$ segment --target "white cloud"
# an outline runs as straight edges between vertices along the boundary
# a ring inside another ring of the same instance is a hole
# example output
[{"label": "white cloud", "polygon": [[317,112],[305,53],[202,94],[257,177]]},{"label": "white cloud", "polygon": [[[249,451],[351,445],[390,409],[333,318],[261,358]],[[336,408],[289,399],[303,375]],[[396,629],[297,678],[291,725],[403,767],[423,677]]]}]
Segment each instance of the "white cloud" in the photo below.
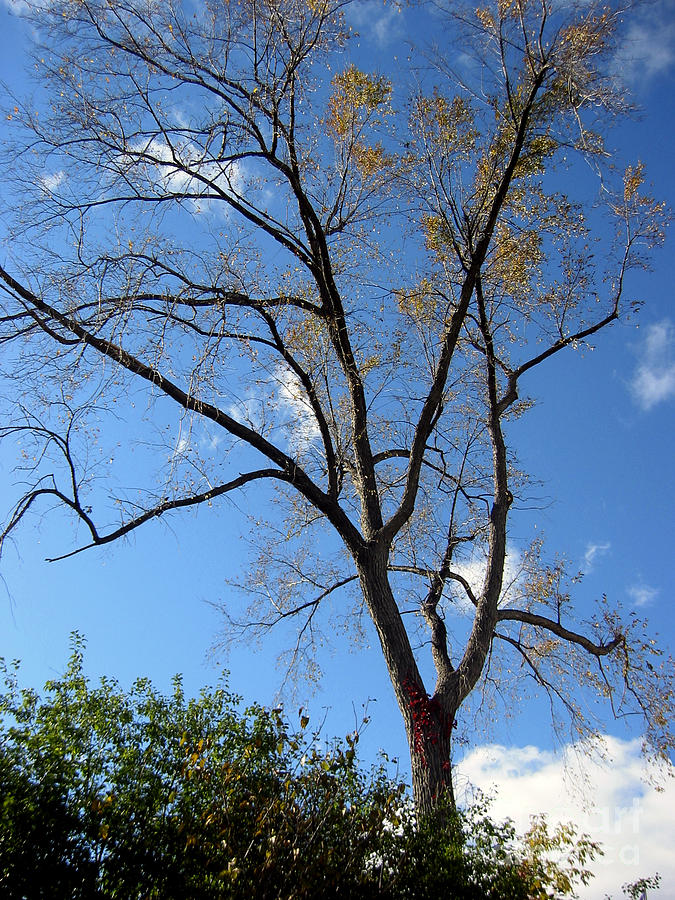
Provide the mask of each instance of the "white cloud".
[{"label": "white cloud", "polygon": [[[216,163],[205,159],[197,146],[188,142],[172,147],[158,136],[149,140],[139,141],[129,146],[129,153],[122,157],[120,161],[123,167],[129,164],[145,166],[146,175],[152,184],[179,197],[183,194],[208,194],[214,187],[228,194],[240,192],[243,186],[243,176],[241,166],[235,162]],[[196,213],[211,211],[214,201],[206,197],[193,197],[189,199],[190,208]]]},{"label": "white cloud", "polygon": [[26,0],[2,0],[2,4],[12,13],[18,16],[21,16],[27,14],[31,8],[29,4]]},{"label": "white cloud", "polygon": [[40,179],[40,184],[45,193],[50,194],[60,185],[66,180],[66,174],[62,169],[50,175],[47,175]]},{"label": "white cloud", "polygon": [[184,435],[181,427],[174,449],[168,457],[168,460],[173,466],[181,461],[191,449],[190,434]]},{"label": "white cloud", "polygon": [[635,85],[668,73],[675,63],[675,3],[671,0],[662,0],[650,4],[639,17],[633,14],[633,20],[629,25],[615,59],[616,74],[624,81]]},{"label": "white cloud", "polygon": [[295,373],[287,369],[279,367],[275,372],[278,407],[281,411],[284,418],[283,424],[289,432],[291,445],[295,450],[302,450],[315,441],[320,435],[319,427],[304,389]]},{"label": "white cloud", "polygon": [[256,396],[251,390],[244,397],[238,398],[231,404],[225,410],[228,415],[258,432],[262,434],[268,430],[266,419],[266,402],[264,398]]},{"label": "white cloud", "polygon": [[[223,433],[211,430],[191,421],[187,421],[180,426],[178,436],[171,452],[167,458],[170,463],[174,465],[186,460],[191,453],[215,455],[224,439]],[[229,411],[230,415],[241,420],[243,408],[232,405]]]},{"label": "white cloud", "polygon": [[608,542],[601,543],[588,543],[584,556],[584,572],[589,573],[592,569],[597,557],[609,551],[612,545]]},{"label": "white cloud", "polygon": [[641,740],[625,741],[608,736],[605,740],[609,760],[587,759],[584,766],[584,779],[578,779],[578,748],[571,746],[559,755],[533,746],[519,748],[490,745],[479,747],[468,754],[458,765],[459,778],[487,794],[497,794],[490,813],[496,821],[511,818],[520,832],[526,831],[531,815],[546,813],[549,823],[570,822],[602,844],[605,855],[591,865],[596,877],[583,891],[583,900],[600,900],[607,895],[618,900],[622,884],[659,872],[663,879],[659,899],[675,899],[675,818],[672,811],[675,806],[675,779],[668,778],[661,793],[645,782],[646,770],[640,754]]},{"label": "white cloud", "polygon": [[368,38],[382,48],[402,35],[403,30],[401,8],[395,2],[385,8],[381,5],[366,2],[356,2],[349,7],[349,19],[364,38]]},{"label": "white cloud", "polygon": [[639,353],[641,358],[636,370],[631,387],[634,396],[639,405],[647,412],[657,404],[675,396],[675,329],[669,319],[648,326]]},{"label": "white cloud", "polygon": [[644,584],[631,585],[627,590],[627,592],[634,601],[636,606],[641,607],[651,604],[658,595],[659,590]]},{"label": "white cloud", "polygon": [[[501,599],[500,604],[505,605],[512,601],[523,577],[523,564],[524,560],[522,552],[510,543],[507,548]],[[466,560],[454,562],[452,567],[453,571],[463,577],[468,583],[473,593],[477,597],[483,589],[487,564],[487,556],[484,550],[476,552]],[[460,609],[473,611],[474,609],[461,586],[455,582],[454,592],[459,601]]]},{"label": "white cloud", "polygon": [[219,433],[210,434],[205,432],[200,439],[200,445],[211,453],[215,453],[224,439],[223,435]]},{"label": "white cloud", "polygon": [[256,393],[251,389],[231,403],[226,410],[229,415],[259,432],[268,436],[276,433],[276,439],[285,441],[292,452],[301,453],[309,448],[320,436],[320,430],[305,391],[295,373],[283,366],[276,366],[266,380],[259,384],[260,392]]}]

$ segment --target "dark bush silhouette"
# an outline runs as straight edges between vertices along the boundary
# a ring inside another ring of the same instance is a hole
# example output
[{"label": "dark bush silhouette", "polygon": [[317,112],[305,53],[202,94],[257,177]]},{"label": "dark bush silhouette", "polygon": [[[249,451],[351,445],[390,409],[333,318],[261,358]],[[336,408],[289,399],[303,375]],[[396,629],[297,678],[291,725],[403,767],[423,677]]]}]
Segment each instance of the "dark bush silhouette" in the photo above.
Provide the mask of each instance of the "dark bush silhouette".
[{"label": "dark bush silhouette", "polygon": [[[158,692],[143,678],[126,693],[115,680],[104,679],[94,688],[83,673],[83,639],[76,635],[65,676],[45,684],[45,698],[18,686],[17,665],[2,665],[6,690],[0,699],[0,895],[4,898],[209,898],[399,897],[522,898],[571,894],[574,880],[587,881],[585,865],[598,848],[569,829],[550,833],[541,821],[520,841],[510,824],[495,826],[481,804],[461,812],[442,808],[434,819],[417,823],[405,785],[388,777],[383,766],[365,773],[356,763],[357,732],[321,751],[302,709],[294,731],[278,709],[246,707],[223,684],[186,699],[179,676],[169,697]],[[548,852],[566,850],[565,865],[550,863]]]}]

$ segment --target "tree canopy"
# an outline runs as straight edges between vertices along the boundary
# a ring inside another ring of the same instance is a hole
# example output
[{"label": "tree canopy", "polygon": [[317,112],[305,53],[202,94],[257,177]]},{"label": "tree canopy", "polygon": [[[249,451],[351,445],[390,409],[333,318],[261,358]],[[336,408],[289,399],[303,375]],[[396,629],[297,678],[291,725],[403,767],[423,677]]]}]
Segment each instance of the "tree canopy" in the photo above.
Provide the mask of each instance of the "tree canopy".
[{"label": "tree canopy", "polygon": [[[348,60],[349,4],[332,0],[221,0],[200,6],[135,0],[60,0],[26,5],[38,36],[36,104],[17,102],[11,122],[21,195],[11,258],[0,267],[5,373],[15,386],[0,436],[23,445],[25,485],[4,526],[3,539],[13,535],[29,513],[57,503],[73,513],[81,540],[58,558],[117,541],[152,520],[247,489],[256,506],[252,539],[260,549],[244,585],[254,599],[244,631],[297,621],[293,663],[311,651],[316,627],[358,621],[364,610],[373,622],[406,728],[417,804],[429,811],[452,786],[451,742],[465,702],[532,681],[550,697],[554,721],[564,717],[583,738],[596,732],[579,686],[605,699],[614,716],[642,715],[646,750],[664,760],[673,748],[673,671],[637,618],[625,619],[604,599],[591,611],[574,609],[574,573],[547,556],[535,535],[515,577],[507,572],[507,535],[529,481],[518,465],[514,420],[527,414],[537,372],[555,356],[583,345],[632,309],[628,276],[663,239],[666,211],[646,190],[643,166],[632,160],[618,172],[605,143],[609,124],[629,106],[608,65],[624,9],[603,4],[513,0],[480,6],[419,7],[436,25],[438,44],[397,74],[364,72]],[[103,441],[137,442],[140,492],[114,491],[108,458],[95,452],[99,432]],[[483,566],[479,589],[465,576],[467,560]]]}]

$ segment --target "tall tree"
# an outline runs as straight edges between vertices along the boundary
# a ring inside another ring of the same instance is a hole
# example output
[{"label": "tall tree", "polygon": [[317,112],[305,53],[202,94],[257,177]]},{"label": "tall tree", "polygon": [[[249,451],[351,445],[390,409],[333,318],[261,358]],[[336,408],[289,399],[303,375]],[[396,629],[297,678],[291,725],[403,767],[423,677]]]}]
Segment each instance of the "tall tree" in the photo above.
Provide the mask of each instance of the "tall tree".
[{"label": "tall tree", "polygon": [[[629,165],[618,187],[601,137],[611,118],[625,110],[624,97],[605,71],[622,11],[592,2],[555,4],[545,0],[510,0],[442,17],[445,42],[410,78],[411,89],[343,63],[349,32],[347,3],[330,0],[214,0],[201,6],[146,0],[58,0],[30,6],[40,45],[36,63],[39,110],[16,104],[16,160],[23,173],[21,261],[0,267],[3,291],[2,342],[21,391],[1,436],[30,441],[28,486],[4,526],[3,540],[40,504],[63,504],[84,527],[88,538],[67,555],[117,540],[154,519],[256,485],[274,490],[286,515],[285,523],[260,500],[256,518],[274,530],[273,546],[265,537],[247,585],[260,600],[247,628],[297,620],[296,661],[309,646],[314,623],[346,593],[342,615],[356,619],[364,606],[374,624],[407,733],[416,803],[425,812],[452,786],[451,739],[461,708],[478,686],[503,688],[516,671],[529,674],[583,736],[593,732],[578,696],[580,681],[606,698],[616,716],[638,711],[645,719],[648,749],[664,757],[672,747],[672,674],[656,672],[658,654],[636,621],[624,621],[605,603],[586,621],[576,620],[563,565],[546,565],[537,541],[525,555],[520,576],[507,585],[507,535],[512,506],[526,484],[507,441],[509,420],[528,411],[518,392],[551,357],[578,346],[614,322],[628,306],[624,277],[663,236],[664,208],[643,193],[643,168]],[[160,401],[169,400],[182,430],[177,445],[142,444],[157,453],[142,496],[116,496],[117,522],[96,487],[100,474],[88,438],[99,419],[112,430],[141,387],[153,405],[152,423],[172,422]],[[602,211],[574,188],[590,171],[598,177]],[[466,576],[466,561],[485,561],[480,590]],[[205,453],[195,436],[201,423],[216,452]],[[426,688],[429,650],[436,684]],[[458,41],[474,50],[457,59]]]}]

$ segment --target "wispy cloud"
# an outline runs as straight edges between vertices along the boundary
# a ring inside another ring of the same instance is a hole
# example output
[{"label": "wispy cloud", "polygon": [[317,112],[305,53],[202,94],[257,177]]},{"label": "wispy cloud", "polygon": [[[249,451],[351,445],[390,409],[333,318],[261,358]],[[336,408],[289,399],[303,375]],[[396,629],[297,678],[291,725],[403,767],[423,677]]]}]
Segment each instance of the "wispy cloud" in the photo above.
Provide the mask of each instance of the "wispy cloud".
[{"label": "wispy cloud", "polygon": [[647,327],[645,336],[639,349],[640,360],[634,374],[631,389],[637,403],[647,412],[656,405],[675,396],[675,329],[669,320],[664,320]]},{"label": "wispy cloud", "polygon": [[215,187],[227,194],[240,192],[243,186],[243,177],[241,165],[236,162],[217,163],[206,158],[200,148],[187,141],[172,147],[163,138],[153,137],[152,139],[139,141],[129,146],[129,152],[120,158],[121,167],[132,166],[143,171],[151,185],[177,197],[189,194],[188,206],[195,213],[209,212],[214,208],[213,200],[207,196]]},{"label": "wispy cloud", "polygon": [[226,411],[228,415],[262,434],[268,432],[268,425],[266,413],[267,404],[266,398],[257,396],[251,389],[245,396],[238,398],[226,407]]},{"label": "wispy cloud", "polygon": [[[223,433],[219,431],[213,431],[200,423],[196,424],[192,421],[187,420],[180,425],[178,435],[172,449],[167,458],[171,466],[176,466],[192,456],[213,457],[224,439]],[[229,411],[232,416],[241,419],[245,418],[243,404],[237,407],[233,405]]]},{"label": "wispy cloud", "polygon": [[168,458],[168,462],[171,464],[172,468],[181,462],[191,450],[191,445],[190,430],[188,429],[187,433],[183,433],[182,425],[174,447]]},{"label": "wispy cloud", "polygon": [[400,6],[395,3],[385,6],[368,2],[358,2],[349,7],[349,20],[358,31],[362,37],[370,40],[378,46],[383,47],[402,36],[403,30],[403,15]]},{"label": "wispy cloud", "polygon": [[675,65],[675,0],[660,0],[644,7],[640,15],[633,14],[633,18],[627,29],[615,60],[616,75],[623,81],[633,85],[641,85],[645,82],[667,74]]},{"label": "wispy cloud", "polygon": [[584,567],[583,571],[586,573],[590,573],[593,569],[594,564],[598,556],[605,554],[610,550],[611,546],[610,542],[603,542],[601,543],[589,543],[586,548],[583,561]]},{"label": "wispy cloud", "polygon": [[[523,576],[523,554],[518,547],[508,544],[500,604],[505,605],[513,599]],[[485,551],[477,551],[468,559],[453,563],[453,571],[464,578],[468,583],[473,593],[477,597],[482,590],[486,574],[487,556]],[[460,609],[473,611],[473,607],[461,586],[454,582],[454,592],[459,601]]]},{"label": "wispy cloud", "polygon": [[641,583],[628,587],[627,592],[634,601],[636,606],[641,607],[647,606],[655,600],[659,593],[658,589],[652,587]]},{"label": "wispy cloud", "polygon": [[4,6],[12,13],[16,15],[23,15],[29,12],[30,7],[26,0],[0,0],[0,5]]},{"label": "wispy cloud", "polygon": [[283,424],[289,435],[290,443],[294,450],[303,450],[315,441],[320,435],[319,427],[304,389],[297,376],[290,370],[279,367],[275,372],[276,389],[278,401],[278,409],[282,414]]},{"label": "wispy cloud", "polygon": [[45,193],[50,194],[66,180],[66,174],[62,169],[56,172],[45,176],[40,179],[40,185]]},{"label": "wispy cloud", "polygon": [[301,453],[309,448],[320,436],[320,430],[304,388],[295,373],[283,366],[276,366],[265,381],[260,383],[261,393],[256,393],[251,389],[228,406],[227,413],[260,433],[268,436],[274,434],[285,443],[294,453]]},{"label": "wispy cloud", "polygon": [[[584,761],[584,779],[577,778],[579,748],[570,746],[558,754],[532,746],[525,747],[481,746],[469,753],[458,765],[460,778],[488,794],[497,792],[491,811],[494,819],[511,818],[521,832],[527,829],[531,815],[546,813],[549,823],[571,822],[603,845],[604,856],[591,865],[596,877],[583,891],[584,900],[600,900],[606,896],[619,897],[622,884],[659,871],[666,886],[675,883],[675,857],[672,852],[675,841],[675,821],[671,813],[675,800],[675,779],[668,779],[661,793],[645,782],[646,770],[640,753],[641,743],[639,739],[627,741],[608,736],[605,741],[609,760],[591,759]],[[573,780],[579,790],[569,789]]]},{"label": "wispy cloud", "polygon": [[216,452],[224,439],[223,434],[221,433],[209,433],[205,431],[200,438],[200,447],[212,454]]}]

